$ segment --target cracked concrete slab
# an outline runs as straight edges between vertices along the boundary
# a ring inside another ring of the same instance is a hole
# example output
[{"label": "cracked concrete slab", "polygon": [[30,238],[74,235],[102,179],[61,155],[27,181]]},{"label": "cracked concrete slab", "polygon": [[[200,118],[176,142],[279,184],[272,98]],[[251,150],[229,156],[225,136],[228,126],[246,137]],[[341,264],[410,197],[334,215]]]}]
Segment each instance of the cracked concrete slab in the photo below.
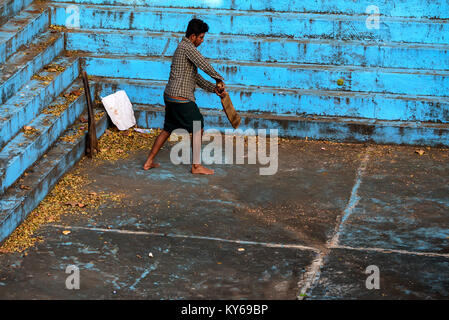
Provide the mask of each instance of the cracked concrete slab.
[{"label": "cracked concrete slab", "polygon": [[[448,218],[444,211],[447,162],[447,149],[426,149],[425,156],[419,156],[412,147],[342,144],[312,141],[290,140],[279,144],[279,171],[273,176],[259,176],[259,165],[210,165],[215,171],[215,176],[192,176],[189,165],[174,165],[169,160],[170,146],[166,145],[157,158],[162,167],[143,172],[142,167],[148,151],[133,152],[129,158],[111,162],[94,162],[87,159],[78,165],[79,172],[89,178],[88,190],[126,194],[121,203],[108,201],[97,210],[86,208],[83,215],[64,215],[59,222],[49,223],[37,233],[44,240],[24,253],[0,254],[0,297],[7,299],[36,298],[105,299],[297,299],[446,299],[449,257],[445,252],[445,243],[432,228],[422,234],[412,233],[417,226],[402,218],[392,225],[387,220],[412,214],[423,228],[437,223],[442,231]],[[73,264],[80,268],[81,290],[65,290],[66,267]],[[380,270],[380,290],[367,290],[365,268],[376,264]],[[399,199],[410,206],[417,206],[413,213],[408,206],[391,206],[392,199]],[[426,243],[426,250],[418,250],[413,239]],[[366,205],[379,198],[376,208]],[[62,230],[71,230],[69,234],[63,235]],[[404,239],[401,246],[396,239]],[[430,198],[440,200],[429,203]]]}]

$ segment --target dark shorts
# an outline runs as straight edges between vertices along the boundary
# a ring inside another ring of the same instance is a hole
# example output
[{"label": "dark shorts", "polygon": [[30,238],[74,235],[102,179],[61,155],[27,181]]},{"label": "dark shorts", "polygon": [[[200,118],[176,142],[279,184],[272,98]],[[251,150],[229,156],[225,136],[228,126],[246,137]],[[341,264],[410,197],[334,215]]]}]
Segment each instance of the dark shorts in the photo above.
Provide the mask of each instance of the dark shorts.
[{"label": "dark shorts", "polygon": [[204,127],[204,118],[195,102],[190,101],[186,103],[177,103],[168,101],[164,99],[166,108],[165,109],[165,113],[164,130],[171,133],[173,130],[181,128],[186,130],[190,133],[193,133],[193,121],[201,121],[201,129],[205,128]]}]

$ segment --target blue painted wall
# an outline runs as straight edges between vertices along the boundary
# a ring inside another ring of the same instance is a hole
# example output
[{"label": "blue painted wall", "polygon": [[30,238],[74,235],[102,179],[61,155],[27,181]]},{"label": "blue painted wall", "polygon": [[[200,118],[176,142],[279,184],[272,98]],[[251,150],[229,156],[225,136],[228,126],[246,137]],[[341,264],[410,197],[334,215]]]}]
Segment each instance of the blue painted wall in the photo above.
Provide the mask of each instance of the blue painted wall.
[{"label": "blue painted wall", "polygon": [[[85,60],[88,73],[107,78],[121,78],[135,103],[149,104],[162,103],[163,84],[168,80],[171,57],[191,17],[201,18],[209,24],[210,30],[200,50],[226,79],[233,100],[241,112],[267,112],[278,115],[314,115],[336,117],[356,117],[369,119],[447,123],[449,119],[449,100],[447,90],[449,84],[449,6],[447,1],[377,1],[379,24],[378,29],[369,28],[374,12],[369,1],[286,0],[282,1],[202,0],[154,0],[65,0],[52,2],[52,24],[63,26],[75,8],[79,14],[79,28],[71,28],[66,37],[66,49],[84,51],[87,55]],[[219,109],[220,105],[215,96],[198,91],[198,103],[202,108]]]}]

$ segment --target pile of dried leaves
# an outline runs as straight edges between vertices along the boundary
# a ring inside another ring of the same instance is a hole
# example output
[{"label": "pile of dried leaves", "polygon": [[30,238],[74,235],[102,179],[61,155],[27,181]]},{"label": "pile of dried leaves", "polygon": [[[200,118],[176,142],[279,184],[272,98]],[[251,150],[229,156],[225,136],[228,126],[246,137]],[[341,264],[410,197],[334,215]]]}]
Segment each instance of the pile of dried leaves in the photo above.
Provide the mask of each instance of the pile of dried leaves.
[{"label": "pile of dried leaves", "polygon": [[127,158],[131,152],[142,150],[150,150],[156,138],[159,134],[161,130],[159,129],[154,129],[149,133],[143,133],[135,131],[133,128],[125,131],[120,131],[115,128],[111,129],[107,129],[99,141],[99,152],[96,157],[96,159],[114,161]]},{"label": "pile of dried leaves", "polygon": [[23,127],[23,131],[25,135],[25,136],[30,137],[37,135],[40,131],[37,129],[33,127],[29,126],[25,126]]},{"label": "pile of dried leaves", "polygon": [[65,98],[65,100],[63,104],[54,104],[43,110],[42,112],[46,114],[51,114],[57,117],[65,110],[66,110],[71,103],[76,100],[79,96],[83,94],[84,90],[83,88],[78,88],[80,89],[75,89],[70,92],[64,93],[59,96]]},{"label": "pile of dried leaves", "polygon": [[59,221],[62,214],[88,214],[87,210],[98,212],[100,206],[108,201],[113,201],[120,204],[125,195],[89,191],[88,185],[92,182],[77,171],[65,175],[48,195],[15,231],[6,239],[4,243],[0,248],[0,253],[21,252],[31,247],[38,241],[43,240],[33,234],[43,225],[47,223]]},{"label": "pile of dried leaves", "polygon": [[59,65],[54,63],[53,63],[44,67],[43,69],[48,72],[61,72],[65,70],[65,67]]},{"label": "pile of dried leaves", "polygon": [[40,81],[44,83],[45,84],[49,84],[53,79],[54,78],[50,76],[46,76],[34,75],[32,78],[32,79]]},{"label": "pile of dried leaves", "polygon": [[[94,212],[98,212],[100,206],[108,201],[113,201],[117,203],[121,203],[125,195],[89,191],[89,184],[92,182],[86,177],[81,175],[78,170],[76,170],[65,175],[35,210],[32,211],[26,219],[5,241],[0,248],[0,253],[17,252],[22,252],[31,247],[38,241],[43,240],[34,234],[43,224],[59,221],[62,214],[88,214],[87,210]],[[143,133],[137,132],[132,128],[126,131],[120,131],[115,128],[106,130],[105,134],[98,140],[100,151],[94,159],[94,161],[115,161],[121,159],[127,158],[130,152],[136,151],[144,149],[150,150],[156,137],[160,133],[160,129],[155,129],[148,133]],[[76,135],[84,134],[88,126],[82,126]],[[96,118],[102,117],[102,114],[97,114]]]},{"label": "pile of dried leaves", "polygon": [[66,27],[62,26],[54,25],[50,25],[49,28],[53,33],[58,32],[66,32],[68,29]]},{"label": "pile of dried leaves", "polygon": [[[74,134],[70,135],[65,135],[59,138],[59,140],[66,142],[74,142],[79,139],[82,135],[87,133],[88,130],[87,125],[87,124],[84,126],[79,126]],[[97,122],[103,117],[104,113],[103,111],[102,111],[95,114],[95,121]]]}]

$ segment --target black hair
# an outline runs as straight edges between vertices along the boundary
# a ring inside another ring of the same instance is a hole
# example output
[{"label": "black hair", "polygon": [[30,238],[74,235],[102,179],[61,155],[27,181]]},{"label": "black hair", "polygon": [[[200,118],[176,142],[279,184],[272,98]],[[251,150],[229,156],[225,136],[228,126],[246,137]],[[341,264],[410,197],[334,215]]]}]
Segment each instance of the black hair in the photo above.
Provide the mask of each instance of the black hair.
[{"label": "black hair", "polygon": [[209,28],[209,26],[203,21],[199,19],[194,18],[189,22],[186,33],[186,37],[188,38],[193,34],[197,36],[203,33],[204,33],[208,32]]}]

